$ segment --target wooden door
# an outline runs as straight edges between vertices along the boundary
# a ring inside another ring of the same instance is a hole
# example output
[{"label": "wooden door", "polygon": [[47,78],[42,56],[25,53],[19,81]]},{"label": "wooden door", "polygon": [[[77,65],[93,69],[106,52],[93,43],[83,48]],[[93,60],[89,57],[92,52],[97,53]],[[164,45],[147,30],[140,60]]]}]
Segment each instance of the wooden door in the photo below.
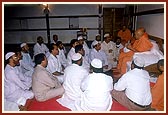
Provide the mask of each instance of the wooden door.
[{"label": "wooden door", "polygon": [[122,23],[123,25],[124,19],[124,8],[104,8],[103,11],[103,35],[108,32],[115,38],[117,35],[117,33],[121,26]]}]

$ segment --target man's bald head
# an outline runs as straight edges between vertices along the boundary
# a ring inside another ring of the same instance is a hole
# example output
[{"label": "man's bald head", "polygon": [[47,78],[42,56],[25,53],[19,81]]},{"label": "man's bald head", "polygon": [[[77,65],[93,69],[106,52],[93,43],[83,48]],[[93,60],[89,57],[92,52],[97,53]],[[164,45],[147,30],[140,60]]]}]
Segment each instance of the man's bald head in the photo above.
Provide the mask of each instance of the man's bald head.
[{"label": "man's bald head", "polygon": [[143,27],[138,28],[135,32],[135,38],[138,39],[143,36],[143,35],[145,32],[145,28]]}]

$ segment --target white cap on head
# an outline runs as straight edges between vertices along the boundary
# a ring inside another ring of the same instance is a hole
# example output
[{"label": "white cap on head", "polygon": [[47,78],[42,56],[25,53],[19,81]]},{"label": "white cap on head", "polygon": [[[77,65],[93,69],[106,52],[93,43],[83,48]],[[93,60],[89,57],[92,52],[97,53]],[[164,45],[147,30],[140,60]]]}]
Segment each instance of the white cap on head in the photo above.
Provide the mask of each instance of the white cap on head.
[{"label": "white cap on head", "polygon": [[75,61],[79,61],[77,60],[81,59],[82,55],[79,53],[74,53],[76,54],[72,55],[72,60]]},{"label": "white cap on head", "polygon": [[22,43],[20,46],[21,48],[26,45],[28,45],[26,43]]},{"label": "white cap on head", "polygon": [[84,39],[82,38],[84,37],[80,36],[76,39],[79,40]]},{"label": "white cap on head", "polygon": [[109,37],[110,37],[110,34],[108,33],[104,35],[104,38]]},{"label": "white cap on head", "polygon": [[100,34],[96,34],[96,36],[100,36]]},{"label": "white cap on head", "polygon": [[98,59],[94,58],[96,59],[94,59],[91,61],[91,65],[96,68],[102,68],[102,61]]},{"label": "white cap on head", "polygon": [[95,40],[92,42],[92,46],[94,46],[98,44],[99,42]]},{"label": "white cap on head", "polygon": [[140,58],[141,57],[137,57],[133,60],[134,62],[134,64],[140,67],[144,67],[145,66],[145,62],[144,59]]},{"label": "white cap on head", "polygon": [[8,52],[5,56],[6,61],[7,60],[16,53],[12,52]]}]

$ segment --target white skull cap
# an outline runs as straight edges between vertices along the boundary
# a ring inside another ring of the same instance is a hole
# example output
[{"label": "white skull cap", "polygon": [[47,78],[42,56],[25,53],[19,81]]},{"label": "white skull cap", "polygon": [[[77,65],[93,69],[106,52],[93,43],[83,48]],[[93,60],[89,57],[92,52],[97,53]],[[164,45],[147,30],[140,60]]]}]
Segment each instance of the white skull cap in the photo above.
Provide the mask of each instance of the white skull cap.
[{"label": "white skull cap", "polygon": [[102,61],[98,59],[94,58],[96,59],[94,59],[91,61],[91,65],[96,68],[102,68]]}]

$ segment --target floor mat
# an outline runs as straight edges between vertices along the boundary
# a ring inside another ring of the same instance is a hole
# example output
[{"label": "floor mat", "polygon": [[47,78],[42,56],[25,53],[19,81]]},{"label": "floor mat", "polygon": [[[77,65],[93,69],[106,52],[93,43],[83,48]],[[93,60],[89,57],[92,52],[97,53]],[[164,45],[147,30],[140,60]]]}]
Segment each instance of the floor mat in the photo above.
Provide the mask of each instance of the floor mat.
[{"label": "floor mat", "polygon": [[[71,111],[71,110],[59,104],[59,103],[55,100],[59,98],[57,97],[55,98],[53,98],[48,100],[44,102],[38,102],[35,98],[27,101],[26,106],[28,111]],[[117,102],[118,101],[113,100],[113,104],[110,110],[111,111],[128,111],[128,109],[123,106]]]}]

